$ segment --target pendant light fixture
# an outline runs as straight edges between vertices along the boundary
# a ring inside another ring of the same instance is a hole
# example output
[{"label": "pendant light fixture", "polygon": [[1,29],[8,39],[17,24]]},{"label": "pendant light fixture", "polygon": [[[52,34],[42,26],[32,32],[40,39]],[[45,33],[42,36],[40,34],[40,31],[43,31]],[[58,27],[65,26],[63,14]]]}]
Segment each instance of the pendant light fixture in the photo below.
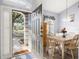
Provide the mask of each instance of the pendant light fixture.
[{"label": "pendant light fixture", "polygon": [[79,7],[79,0],[78,1],[78,9]]},{"label": "pendant light fixture", "polygon": [[68,18],[68,0],[66,0],[66,21]]}]

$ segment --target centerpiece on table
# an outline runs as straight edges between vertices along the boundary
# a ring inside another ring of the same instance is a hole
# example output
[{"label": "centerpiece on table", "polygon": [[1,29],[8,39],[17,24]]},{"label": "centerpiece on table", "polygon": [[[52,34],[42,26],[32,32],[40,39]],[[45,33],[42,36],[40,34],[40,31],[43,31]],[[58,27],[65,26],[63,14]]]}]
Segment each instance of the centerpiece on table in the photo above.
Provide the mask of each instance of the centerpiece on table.
[{"label": "centerpiece on table", "polygon": [[60,31],[63,33],[63,36],[61,37],[65,38],[66,36],[66,32],[67,34],[66,28],[64,28]]}]

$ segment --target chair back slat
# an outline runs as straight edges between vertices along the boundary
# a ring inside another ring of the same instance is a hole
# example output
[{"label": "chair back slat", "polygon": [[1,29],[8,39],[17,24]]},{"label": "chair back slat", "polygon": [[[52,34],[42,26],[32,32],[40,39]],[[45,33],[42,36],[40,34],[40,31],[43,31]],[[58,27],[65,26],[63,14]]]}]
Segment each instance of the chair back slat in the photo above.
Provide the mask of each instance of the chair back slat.
[{"label": "chair back slat", "polygon": [[77,46],[78,46],[79,40],[79,34],[75,35],[73,38],[74,42],[76,45]]},{"label": "chair back slat", "polygon": [[65,41],[65,47],[67,48],[74,49],[78,47],[79,39],[79,35],[77,35],[79,34],[75,35],[72,39]]}]

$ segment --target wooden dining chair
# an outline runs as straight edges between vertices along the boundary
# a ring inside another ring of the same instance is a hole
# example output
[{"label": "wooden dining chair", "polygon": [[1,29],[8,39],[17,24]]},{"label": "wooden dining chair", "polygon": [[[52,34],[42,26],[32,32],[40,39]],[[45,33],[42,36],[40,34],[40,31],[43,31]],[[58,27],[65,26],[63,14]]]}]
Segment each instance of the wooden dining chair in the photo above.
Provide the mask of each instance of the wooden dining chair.
[{"label": "wooden dining chair", "polygon": [[[73,50],[77,48],[78,46],[79,41],[78,38],[79,40],[79,35],[76,35],[72,38],[74,39],[72,39],[65,41],[65,48],[66,50],[70,50],[71,51],[72,59],[74,59],[74,55]],[[67,54],[67,51],[66,52]]]},{"label": "wooden dining chair", "polygon": [[[57,39],[51,38],[47,38],[48,42],[47,40],[48,44],[48,54],[52,56],[53,58],[54,56],[54,55],[56,47],[60,46],[59,45],[58,41],[55,40]],[[49,52],[50,50],[51,54]]]}]

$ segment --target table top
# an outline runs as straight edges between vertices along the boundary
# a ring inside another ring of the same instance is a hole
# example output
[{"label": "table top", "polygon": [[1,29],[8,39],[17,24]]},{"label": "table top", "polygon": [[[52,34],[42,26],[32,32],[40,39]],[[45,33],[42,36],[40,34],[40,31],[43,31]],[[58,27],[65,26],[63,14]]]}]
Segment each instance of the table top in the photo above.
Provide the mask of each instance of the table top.
[{"label": "table top", "polygon": [[73,36],[68,36],[64,38],[61,36],[48,36],[48,38],[56,39],[57,41],[61,42],[73,39]]}]

